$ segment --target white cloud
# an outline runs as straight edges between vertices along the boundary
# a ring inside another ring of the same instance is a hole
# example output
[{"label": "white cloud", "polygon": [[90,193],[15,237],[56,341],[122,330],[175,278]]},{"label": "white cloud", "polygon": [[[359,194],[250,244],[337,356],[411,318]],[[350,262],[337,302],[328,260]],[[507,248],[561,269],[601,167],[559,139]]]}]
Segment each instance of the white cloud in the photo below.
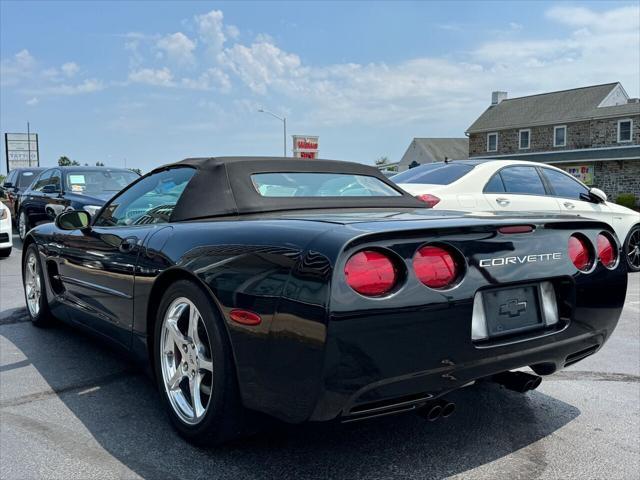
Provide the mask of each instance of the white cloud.
[{"label": "white cloud", "polygon": [[181,84],[182,86],[189,89],[204,90],[216,90],[222,93],[228,93],[231,88],[231,83],[229,77],[225,72],[218,68],[209,68],[209,69],[196,78],[181,78]]},{"label": "white cloud", "polygon": [[167,67],[159,69],[144,68],[130,72],[128,77],[130,82],[159,86],[174,86],[173,75]]},{"label": "white cloud", "polygon": [[35,58],[30,54],[28,50],[23,49],[14,56],[17,66],[26,69],[32,68],[35,64]]},{"label": "white cloud", "polygon": [[249,46],[237,44],[230,48],[225,50],[221,58],[221,63],[238,75],[241,80],[255,92],[264,94],[269,86],[275,83],[285,84],[294,89],[296,84],[292,80],[303,76],[307,72],[302,67],[301,60],[297,55],[285,52],[272,43],[262,39]]},{"label": "white cloud", "polygon": [[24,103],[29,106],[34,106],[38,104],[39,103],[39,99],[37,97],[33,97],[31,98]]},{"label": "white cloud", "polygon": [[95,79],[88,79],[78,84],[66,84],[48,88],[42,90],[43,93],[63,95],[73,95],[91,93],[103,90],[105,87],[102,81]]},{"label": "white cloud", "polygon": [[605,32],[609,31],[634,30],[638,31],[640,28],[640,7],[636,6],[630,6],[613,9],[602,12],[593,11],[585,7],[558,5],[547,10],[546,14],[547,18],[572,27],[588,28],[597,31]]},{"label": "white cloud", "polygon": [[156,46],[165,53],[171,61],[180,64],[195,64],[195,58],[193,53],[197,44],[184,34],[180,32],[176,32],[176,33],[162,37],[157,41]]},{"label": "white cloud", "polygon": [[23,90],[26,93],[30,95],[38,95],[42,96],[47,95],[62,95],[67,96],[92,93],[103,90],[105,86],[103,82],[97,79],[91,78],[93,79],[87,79],[80,83],[74,84],[59,84],[51,86],[30,88]]},{"label": "white cloud", "polygon": [[79,69],[79,66],[74,62],[68,62],[63,64],[60,68],[63,73],[69,78],[74,76],[78,73]]},{"label": "white cloud", "polygon": [[[222,49],[227,38],[225,34],[225,29],[223,22],[224,15],[222,11],[218,10],[213,10],[205,14],[196,16],[195,19],[199,35],[203,42],[213,54],[219,53]],[[232,36],[237,33],[236,27],[228,27],[226,30]]]},{"label": "white cloud", "polygon": [[12,86],[20,84],[23,81],[31,76],[36,66],[36,60],[26,48],[17,53],[12,57],[8,59],[3,59],[0,63],[0,85],[5,86]]}]

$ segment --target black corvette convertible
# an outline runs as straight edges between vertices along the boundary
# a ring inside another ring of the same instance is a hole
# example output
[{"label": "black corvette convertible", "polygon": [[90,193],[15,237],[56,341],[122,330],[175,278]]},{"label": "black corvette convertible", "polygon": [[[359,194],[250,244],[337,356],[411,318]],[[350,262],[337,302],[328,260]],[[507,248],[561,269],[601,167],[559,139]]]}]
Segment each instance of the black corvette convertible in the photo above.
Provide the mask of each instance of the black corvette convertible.
[{"label": "black corvette convertible", "polygon": [[23,251],[23,272],[26,300],[33,323],[41,327],[59,319],[81,325],[126,348],[137,359],[150,365],[173,424],[182,435],[196,443],[218,443],[239,435],[258,411],[291,423],[337,420],[346,422],[413,410],[431,419],[450,414],[454,406],[444,399],[447,393],[481,379],[493,380],[522,393],[539,385],[540,376],[512,370],[529,365],[538,375],[547,375],[597,352],[615,328],[625,299],[627,274],[619,259],[620,243],[608,225],[578,217],[474,215],[428,209],[373,168],[346,162],[261,158],[192,158],[154,170],[118,193],[92,219],[85,210],[61,213],[54,224],[41,225],[28,232]]}]

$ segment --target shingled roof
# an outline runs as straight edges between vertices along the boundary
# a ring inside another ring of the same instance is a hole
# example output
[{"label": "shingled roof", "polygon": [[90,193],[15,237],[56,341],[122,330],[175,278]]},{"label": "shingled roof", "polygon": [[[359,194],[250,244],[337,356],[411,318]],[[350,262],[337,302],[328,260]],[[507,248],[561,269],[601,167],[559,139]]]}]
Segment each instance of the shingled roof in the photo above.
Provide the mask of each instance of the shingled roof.
[{"label": "shingled roof", "polygon": [[635,115],[640,114],[640,103],[631,103],[602,107],[598,107],[620,83],[611,83],[540,94],[503,100],[496,105],[492,105],[468,128],[467,133],[481,132],[511,128],[519,128],[540,125],[557,124],[594,118],[622,115]]}]

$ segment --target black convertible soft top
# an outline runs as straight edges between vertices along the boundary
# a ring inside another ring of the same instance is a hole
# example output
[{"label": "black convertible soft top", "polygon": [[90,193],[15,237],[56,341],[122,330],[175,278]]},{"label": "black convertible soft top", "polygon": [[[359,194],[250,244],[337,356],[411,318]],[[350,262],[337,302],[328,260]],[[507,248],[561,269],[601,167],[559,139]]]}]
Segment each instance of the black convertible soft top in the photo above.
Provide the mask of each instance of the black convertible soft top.
[{"label": "black convertible soft top", "polygon": [[[214,157],[210,158],[190,158],[155,169],[149,174],[172,168],[188,166],[197,169],[197,173],[192,177],[175,207],[171,216],[171,221],[182,221],[202,218],[278,211],[308,209],[377,208],[425,208],[425,204],[401,189],[373,167],[351,162],[327,160],[272,157]],[[271,197],[261,196],[256,190],[251,179],[251,174],[262,173],[299,173],[297,172],[342,173],[374,177],[399,192],[399,196],[289,197]]]}]

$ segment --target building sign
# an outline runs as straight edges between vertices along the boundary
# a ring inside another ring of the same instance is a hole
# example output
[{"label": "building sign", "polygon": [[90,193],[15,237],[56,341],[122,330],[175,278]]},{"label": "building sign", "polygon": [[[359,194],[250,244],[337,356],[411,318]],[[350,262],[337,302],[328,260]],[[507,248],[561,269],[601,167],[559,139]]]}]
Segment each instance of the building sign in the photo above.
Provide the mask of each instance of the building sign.
[{"label": "building sign", "polygon": [[564,170],[576,178],[581,181],[586,185],[593,185],[594,172],[594,168],[593,163],[589,165],[584,165],[566,166],[560,167]]},{"label": "building sign", "polygon": [[299,158],[306,158],[313,159],[318,158],[318,136],[311,136],[293,135],[293,149],[294,157]]},{"label": "building sign", "polygon": [[39,166],[39,155],[38,134],[34,133],[5,133],[5,148],[7,171],[17,168],[24,167],[35,167]]}]

